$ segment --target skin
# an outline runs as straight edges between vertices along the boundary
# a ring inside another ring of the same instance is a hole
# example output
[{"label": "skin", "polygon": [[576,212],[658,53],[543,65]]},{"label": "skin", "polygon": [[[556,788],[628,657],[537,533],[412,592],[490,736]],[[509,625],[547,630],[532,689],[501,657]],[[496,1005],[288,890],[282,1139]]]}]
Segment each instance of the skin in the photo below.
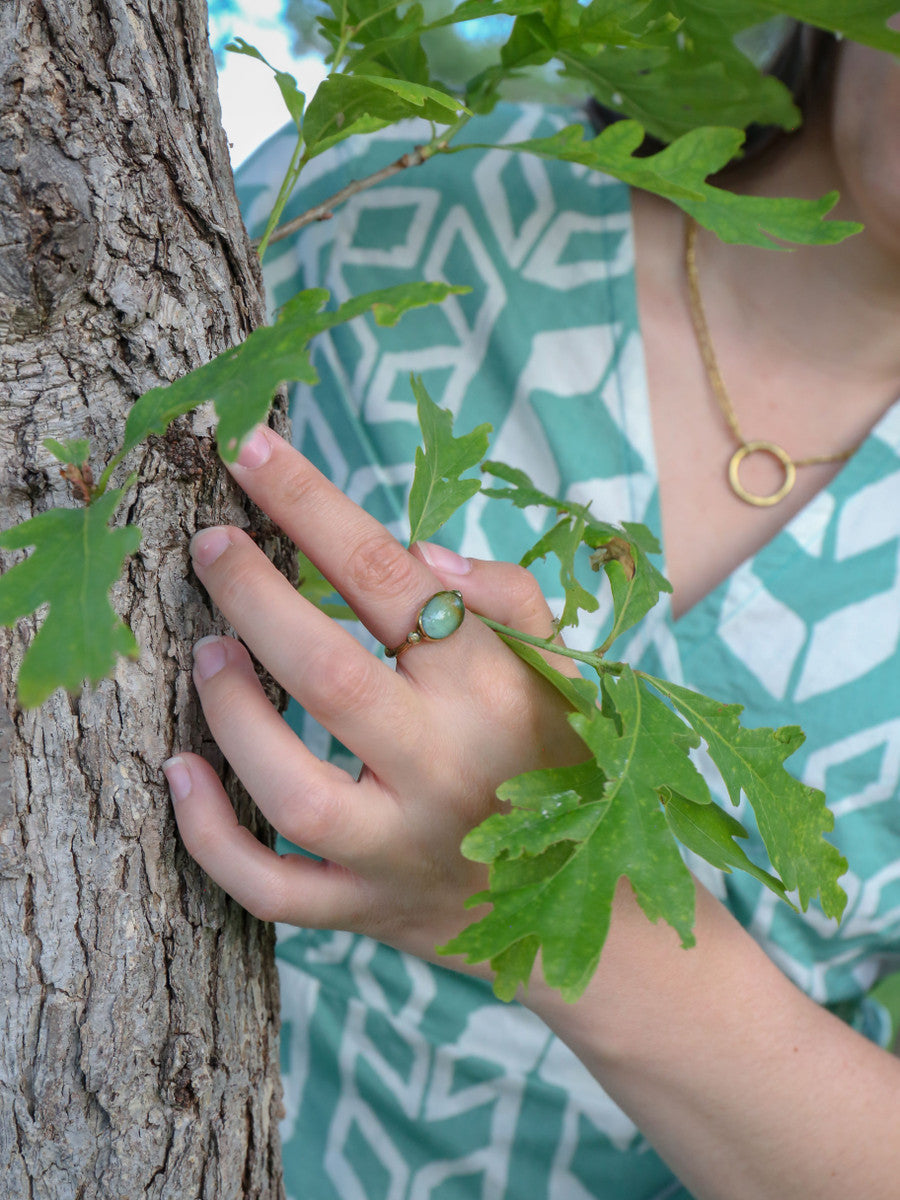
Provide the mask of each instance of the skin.
[{"label": "skin", "polygon": [[[412,647],[392,669],[296,594],[245,534],[231,528],[200,531],[191,544],[197,575],[241,639],[208,639],[197,647],[195,681],[213,736],[274,828],[325,860],[277,856],[240,827],[212,767],[187,753],[165,764],[185,847],[217,883],[262,919],[362,932],[426,959],[476,914],[463,913],[463,899],[485,884],[481,868],[459,855],[461,835],[496,808],[495,786],[516,772],[583,758],[557,696],[471,614],[449,641]],[[719,902],[697,885],[697,948],[685,952],[668,926],[649,924],[622,879],[601,964],[581,1000],[567,1006],[537,978],[523,1000],[575,1051],[700,1200],[782,1200],[787,1196],[895,1198],[900,1178],[900,1060],[872,1045],[794,988]],[[703,239],[697,250],[714,341],[745,427],[802,454],[854,445],[896,396],[900,370],[900,179],[874,168],[887,151],[900,164],[898,62],[849,45],[840,56],[834,110],[804,131],[791,151],[752,184],[762,190],[842,188],[844,216],[865,210],[872,223],[851,253],[846,247],[772,256]],[[732,444],[720,429],[687,321],[678,213],[648,197],[635,197],[639,295],[659,456],[664,529],[677,612],[688,608],[823,486],[833,468],[801,470],[796,494],[772,511],[739,505],[722,480]],[[531,576],[516,566],[462,559],[424,544],[408,552],[274,434],[261,428],[244,448],[232,476],[318,566],[382,644],[402,643],[425,599],[441,588],[459,588],[469,609],[541,637],[550,632],[552,615]],[[367,764],[359,782],[312,755],[267,704],[243,644],[304,706]]]}]

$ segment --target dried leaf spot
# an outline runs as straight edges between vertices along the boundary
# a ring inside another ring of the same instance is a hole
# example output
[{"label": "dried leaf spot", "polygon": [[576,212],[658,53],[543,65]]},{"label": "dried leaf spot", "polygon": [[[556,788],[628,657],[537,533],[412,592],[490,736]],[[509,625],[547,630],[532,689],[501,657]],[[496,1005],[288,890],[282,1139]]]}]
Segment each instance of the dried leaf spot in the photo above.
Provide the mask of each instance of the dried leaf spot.
[{"label": "dried leaf spot", "polygon": [[631,546],[627,540],[614,536],[604,545],[592,553],[589,560],[592,569],[597,572],[608,562],[616,561],[620,563],[627,579],[632,580],[635,574],[635,562]]}]

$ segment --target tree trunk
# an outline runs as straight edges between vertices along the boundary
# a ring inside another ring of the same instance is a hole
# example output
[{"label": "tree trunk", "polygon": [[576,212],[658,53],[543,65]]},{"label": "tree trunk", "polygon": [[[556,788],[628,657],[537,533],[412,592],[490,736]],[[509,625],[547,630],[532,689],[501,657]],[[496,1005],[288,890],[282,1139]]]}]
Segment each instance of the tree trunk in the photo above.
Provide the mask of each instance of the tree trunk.
[{"label": "tree trunk", "polygon": [[[196,527],[223,522],[254,523],[218,467],[206,412],[182,420],[124,465],[140,474],[119,517],[143,528],[143,542],[112,598],[142,645],[139,662],[120,661],[114,677],[74,698],[57,691],[39,710],[19,711],[14,697],[14,675],[37,621],[0,633],[5,707],[0,710],[0,976],[4,1009],[0,1075],[0,1197],[4,1200],[276,1197],[282,1195],[277,1134],[280,1097],[276,1025],[277,993],[270,929],[248,917],[199,874],[178,843],[159,766],[175,749],[193,748],[218,761],[190,682],[190,644],[221,627],[187,564],[186,543]],[[243,338],[263,317],[260,274],[240,221],[216,95],[204,0],[6,0],[0,7],[0,236],[0,529],[57,504],[77,504],[41,440],[90,437],[95,475],[121,443],[125,413],[142,391],[175,378]],[[261,543],[279,560],[286,551],[263,521]],[[236,797],[243,820],[252,823],[247,800]]]}]

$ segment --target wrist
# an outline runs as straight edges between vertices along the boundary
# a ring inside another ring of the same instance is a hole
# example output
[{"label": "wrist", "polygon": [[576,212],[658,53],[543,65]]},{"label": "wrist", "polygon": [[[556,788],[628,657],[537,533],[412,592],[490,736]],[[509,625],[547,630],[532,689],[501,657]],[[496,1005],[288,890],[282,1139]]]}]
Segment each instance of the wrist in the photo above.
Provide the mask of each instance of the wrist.
[{"label": "wrist", "polygon": [[600,1077],[622,1068],[641,1073],[642,1064],[655,1073],[669,1053],[682,1062],[685,1051],[684,1038],[701,1031],[697,1015],[705,1011],[719,989],[733,997],[740,993],[740,982],[758,958],[772,965],[728,912],[703,888],[697,885],[696,946],[684,948],[676,931],[664,922],[652,923],[644,914],[627,879],[619,880],[610,927],[598,966],[580,998],[568,1003],[537,971],[522,1001]]}]

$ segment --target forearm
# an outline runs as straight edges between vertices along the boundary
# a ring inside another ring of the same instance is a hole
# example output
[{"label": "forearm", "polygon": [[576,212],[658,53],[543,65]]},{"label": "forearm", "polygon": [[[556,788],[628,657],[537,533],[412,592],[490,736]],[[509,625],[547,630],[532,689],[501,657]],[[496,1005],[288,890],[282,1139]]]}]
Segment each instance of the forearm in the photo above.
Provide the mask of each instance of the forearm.
[{"label": "forearm", "polygon": [[527,1002],[580,1058],[640,1128],[698,1200],[763,1200],[813,1196],[820,1200],[852,1195],[887,1200],[900,1193],[900,1061],[861,1037],[795,988],[715,899],[698,887],[697,946],[686,951],[668,926],[649,924],[626,885],[621,885],[611,931],[598,970],[581,1000],[570,1006],[542,986],[533,988]]}]

